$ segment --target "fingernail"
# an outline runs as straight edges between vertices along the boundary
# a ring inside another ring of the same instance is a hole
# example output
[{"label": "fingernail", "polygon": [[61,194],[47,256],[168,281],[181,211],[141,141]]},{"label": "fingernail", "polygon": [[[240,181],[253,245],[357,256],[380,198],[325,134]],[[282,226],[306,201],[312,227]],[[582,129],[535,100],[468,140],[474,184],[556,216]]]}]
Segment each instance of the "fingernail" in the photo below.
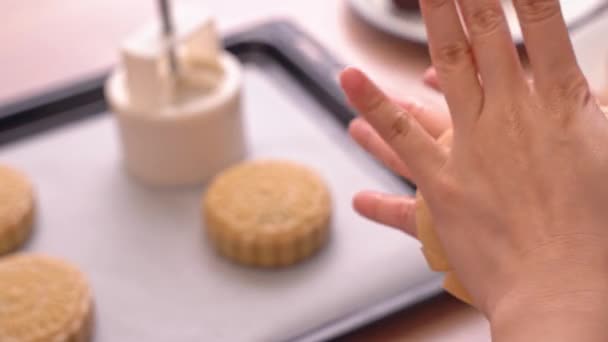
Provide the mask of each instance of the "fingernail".
[{"label": "fingernail", "polygon": [[365,216],[369,216],[373,210],[369,209],[382,197],[378,192],[372,191],[367,190],[365,191],[361,191],[356,194],[353,198],[352,204],[354,209]]},{"label": "fingernail", "polygon": [[350,92],[355,91],[361,87],[365,80],[363,73],[359,70],[355,68],[351,67],[347,67],[347,68],[343,70],[340,76],[340,79],[342,87],[346,92]]}]

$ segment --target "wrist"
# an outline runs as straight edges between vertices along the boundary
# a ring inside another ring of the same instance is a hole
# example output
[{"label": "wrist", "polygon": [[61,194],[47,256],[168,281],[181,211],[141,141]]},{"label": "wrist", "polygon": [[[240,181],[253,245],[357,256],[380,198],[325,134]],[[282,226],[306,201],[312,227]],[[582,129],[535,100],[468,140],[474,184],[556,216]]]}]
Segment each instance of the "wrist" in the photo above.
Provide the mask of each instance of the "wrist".
[{"label": "wrist", "polygon": [[494,342],[545,341],[559,342],[564,341],[579,341],[592,342],[608,341],[608,330],[605,325],[608,320],[608,286],[595,286],[577,287],[577,281],[573,281],[564,286],[564,282],[559,283],[555,278],[553,283],[544,287],[537,284],[534,288],[512,290],[494,308],[488,316]]},{"label": "wrist", "polygon": [[605,308],[598,308],[594,307],[584,308],[577,306],[573,308],[567,305],[554,305],[550,308],[541,308],[530,305],[526,306],[523,310],[504,313],[490,322],[493,342],[518,342],[537,341],[568,342],[572,341],[599,342],[608,341],[608,332],[606,328],[606,323],[608,319],[608,313]]},{"label": "wrist", "polygon": [[487,298],[482,309],[490,322],[494,341],[516,342],[521,341],[608,341],[608,330],[606,326],[608,319],[608,252],[605,247],[607,242],[602,239],[575,238],[571,237],[549,245],[545,243],[545,248],[539,248],[528,254],[498,282],[502,288],[494,292],[494,296]]}]

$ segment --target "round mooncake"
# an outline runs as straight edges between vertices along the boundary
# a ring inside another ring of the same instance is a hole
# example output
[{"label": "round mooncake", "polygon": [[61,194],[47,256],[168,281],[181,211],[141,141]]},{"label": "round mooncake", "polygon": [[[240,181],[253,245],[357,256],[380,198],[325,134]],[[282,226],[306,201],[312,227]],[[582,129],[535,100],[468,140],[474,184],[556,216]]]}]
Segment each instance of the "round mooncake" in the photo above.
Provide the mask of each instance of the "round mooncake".
[{"label": "round mooncake", "polygon": [[15,254],[0,259],[0,342],[88,342],[91,336],[92,320],[92,295],[84,275],[76,268],[60,260],[44,256],[32,254]]},{"label": "round mooncake", "polygon": [[246,265],[264,267],[278,267],[292,265],[313,255],[328,240],[331,211],[331,199],[327,186],[315,171],[296,163],[279,160],[261,160],[242,163],[227,170],[215,178],[205,194],[203,201],[203,212],[205,227],[209,238],[220,254],[236,262]]},{"label": "round mooncake", "polygon": [[18,171],[6,166],[0,165],[0,256],[13,251],[20,247],[28,238],[32,229],[35,203],[33,187],[27,177]]}]

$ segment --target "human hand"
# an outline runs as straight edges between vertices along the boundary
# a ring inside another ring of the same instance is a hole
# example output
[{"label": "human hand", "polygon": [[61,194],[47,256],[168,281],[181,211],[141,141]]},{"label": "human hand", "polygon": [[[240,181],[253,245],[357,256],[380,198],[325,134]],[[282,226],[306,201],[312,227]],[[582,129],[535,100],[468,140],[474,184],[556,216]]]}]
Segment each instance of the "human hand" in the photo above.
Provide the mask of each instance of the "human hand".
[{"label": "human hand", "polygon": [[470,41],[466,38],[453,1],[422,0],[422,6],[428,31],[431,55],[454,122],[454,140],[451,152],[439,147],[431,135],[424,131],[411,114],[388,99],[359,70],[347,69],[341,77],[343,87],[353,105],[408,167],[408,171],[423,193],[432,212],[438,234],[452,267],[473,298],[475,304],[489,319],[500,336],[523,337],[514,332],[514,326],[547,331],[541,323],[531,328],[529,318],[545,315],[554,323],[565,323],[556,339],[569,337],[562,329],[570,326],[572,334],[603,331],[603,321],[608,315],[606,304],[608,300],[608,232],[604,227],[608,219],[608,212],[602,207],[608,199],[608,187],[602,179],[608,170],[608,153],[603,152],[608,143],[608,123],[594,100],[576,62],[557,0],[516,0],[514,4],[520,16],[534,78],[533,85],[525,79],[498,0],[459,0]]},{"label": "human hand", "polygon": [[[357,193],[353,200],[354,209],[361,215],[369,219],[393,228],[397,228],[412,236],[417,237],[417,230],[415,214],[416,208],[416,200],[405,196],[393,195],[370,190]],[[406,165],[390,146],[363,117],[357,117],[349,124],[349,132],[352,138],[364,149],[398,175],[411,181],[411,175]],[[438,139],[451,128],[451,120],[448,113],[431,109],[416,101],[411,100],[394,100],[396,104],[411,115],[434,139]],[[431,66],[425,70],[422,80],[429,88],[441,92],[437,75],[435,68]]]},{"label": "human hand", "polygon": [[[353,198],[353,206],[358,213],[369,219],[388,226],[400,229],[406,233],[415,237],[417,229],[415,220],[416,200],[410,197],[371,191],[362,191]],[[368,122],[362,117],[358,117],[349,124],[349,132],[352,138],[364,149],[396,173],[406,179],[411,180],[411,174],[407,166],[399,156]],[[394,102],[406,111],[435,139],[451,127],[449,114],[431,109],[411,100]]]}]

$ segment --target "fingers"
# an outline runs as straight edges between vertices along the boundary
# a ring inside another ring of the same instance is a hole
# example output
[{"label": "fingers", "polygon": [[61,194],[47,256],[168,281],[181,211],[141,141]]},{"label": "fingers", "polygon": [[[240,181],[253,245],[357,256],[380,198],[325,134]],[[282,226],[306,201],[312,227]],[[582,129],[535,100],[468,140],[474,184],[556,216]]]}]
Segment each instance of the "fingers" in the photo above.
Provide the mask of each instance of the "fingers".
[{"label": "fingers", "polygon": [[415,211],[415,199],[406,197],[366,191],[357,194],[353,201],[353,205],[356,211],[361,215],[375,222],[399,229],[416,238]]},{"label": "fingers", "polygon": [[456,7],[455,0],[421,0],[421,6],[427,30],[431,57],[436,70],[440,85],[443,91],[452,116],[452,121],[457,132],[461,126],[465,128],[472,125],[476,121],[481,109],[483,98],[482,90],[478,78],[470,46],[462,26]]},{"label": "fingers", "polygon": [[349,126],[349,132],[351,136],[361,147],[394,172],[404,178],[411,179],[410,171],[400,158],[392,149],[365,120],[359,117],[352,121]]},{"label": "fingers", "polygon": [[359,70],[352,68],[347,68],[340,76],[341,84],[350,102],[355,108],[391,147],[405,164],[407,164],[413,178],[419,186],[423,188],[430,185],[434,175],[443,165],[447,157],[445,153],[430,135],[424,131],[411,115],[392,101],[382,92]]},{"label": "fingers", "polygon": [[408,100],[397,100],[396,103],[413,116],[416,120],[432,137],[436,139],[448,129],[451,127],[450,115],[442,111],[434,111],[414,101]]},{"label": "fingers", "polygon": [[585,87],[584,77],[578,66],[575,55],[562,14],[558,0],[514,0],[513,2],[518,15],[535,80],[536,87],[542,89],[574,89],[578,86]]},{"label": "fingers", "polygon": [[458,0],[473,50],[477,67],[486,93],[502,93],[506,91],[510,91],[513,86],[520,87],[525,86],[523,69],[512,39],[500,0]]},{"label": "fingers", "polygon": [[[393,150],[364,118],[358,117],[353,120],[349,126],[349,132],[352,138],[365,150],[385,165],[394,172],[407,179],[411,179],[411,174],[408,168]],[[431,136],[436,139],[450,127],[450,123],[449,116],[444,113],[432,111],[411,101],[395,101],[399,105],[412,115]]]}]

